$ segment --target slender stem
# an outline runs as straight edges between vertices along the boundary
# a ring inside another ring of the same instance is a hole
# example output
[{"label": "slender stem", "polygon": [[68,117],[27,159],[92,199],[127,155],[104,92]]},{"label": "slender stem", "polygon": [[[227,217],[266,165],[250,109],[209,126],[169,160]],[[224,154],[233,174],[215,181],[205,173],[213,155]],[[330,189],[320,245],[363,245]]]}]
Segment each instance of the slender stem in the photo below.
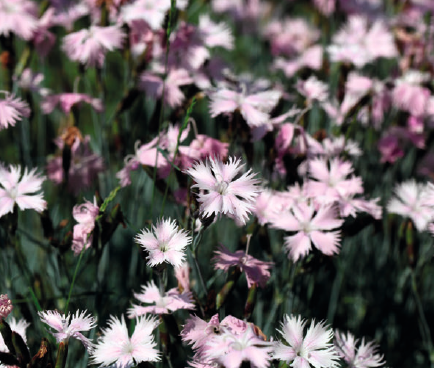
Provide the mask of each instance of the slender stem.
[{"label": "slender stem", "polygon": [[65,315],[67,312],[70,300],[77,275],[80,264],[85,250],[85,248],[84,246],[81,252],[75,269],[72,281],[69,292],[67,301],[65,307],[65,313],[64,311]]}]

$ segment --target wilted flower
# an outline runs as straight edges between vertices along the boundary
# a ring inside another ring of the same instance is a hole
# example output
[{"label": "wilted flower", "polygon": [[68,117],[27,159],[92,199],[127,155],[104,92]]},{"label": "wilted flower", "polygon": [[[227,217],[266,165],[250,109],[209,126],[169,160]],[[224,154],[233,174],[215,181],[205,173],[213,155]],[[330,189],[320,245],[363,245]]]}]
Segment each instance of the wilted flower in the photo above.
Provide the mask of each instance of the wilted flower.
[{"label": "wilted flower", "polygon": [[152,333],[159,323],[155,317],[141,318],[137,318],[135,329],[131,337],[128,334],[128,329],[123,316],[120,321],[117,317],[111,316],[106,329],[102,329],[103,334],[99,339],[91,355],[91,360],[92,364],[100,364],[100,367],[106,367],[129,368],[135,366],[139,363],[149,361],[153,362],[160,361],[160,353],[156,348],[157,344],[154,340]]},{"label": "wilted flower", "polygon": [[135,241],[145,249],[148,253],[147,260],[148,260],[147,264],[152,267],[162,263],[166,262],[172,265],[176,268],[182,264],[185,258],[185,248],[191,243],[192,239],[185,230],[177,230],[176,222],[169,219],[157,221],[156,226],[152,225],[152,232],[146,229],[136,236]]},{"label": "wilted flower", "polygon": [[192,177],[196,183],[192,188],[197,188],[208,192],[204,194],[198,194],[198,200],[201,204],[200,211],[205,217],[221,213],[229,216],[237,220],[242,224],[245,224],[249,214],[252,210],[254,206],[254,199],[260,190],[258,186],[259,180],[253,177],[257,174],[252,174],[250,170],[234,181],[235,177],[244,166],[241,162],[241,159],[230,157],[228,162],[224,163],[216,158],[210,158],[206,163],[202,162],[198,162],[191,168],[185,171]]},{"label": "wilted flower", "polygon": [[36,174],[36,168],[28,172],[27,167],[24,171],[23,175],[21,177],[21,167],[10,165],[8,169],[0,163],[0,217],[8,213],[13,213],[15,202],[21,210],[29,209],[33,209],[38,212],[42,212],[46,208],[47,204],[43,197],[44,195],[35,193],[41,189],[45,177]]},{"label": "wilted flower", "polygon": [[65,314],[61,315],[58,311],[52,310],[46,310],[48,311],[37,312],[42,322],[46,324],[57,332],[50,331],[56,339],[58,343],[62,342],[68,342],[69,338],[72,337],[80,340],[88,351],[92,351],[93,347],[91,340],[83,336],[79,331],[88,331],[96,327],[96,319],[90,315],[86,316],[86,311],[81,312],[77,311],[76,314],[71,316],[69,312],[66,317]]},{"label": "wilted flower", "polygon": [[6,96],[4,100],[0,100],[0,131],[10,126],[14,126],[18,120],[22,120],[22,117],[29,117],[31,112],[28,104],[13,94],[9,94],[8,92],[4,92]]},{"label": "wilted flower", "polygon": [[326,327],[325,322],[321,322],[317,324],[313,320],[305,336],[303,331],[306,324],[306,320],[302,320],[300,316],[297,317],[285,315],[284,320],[281,325],[282,330],[280,332],[288,345],[285,344],[280,341],[276,342],[274,348],[274,358],[285,362],[295,368],[307,368],[311,365],[317,368],[327,368],[338,367],[338,357],[331,342],[333,335],[332,329]]},{"label": "wilted flower", "polygon": [[5,318],[12,312],[13,306],[11,300],[9,299],[7,294],[1,294],[0,297],[0,321],[4,318]]}]

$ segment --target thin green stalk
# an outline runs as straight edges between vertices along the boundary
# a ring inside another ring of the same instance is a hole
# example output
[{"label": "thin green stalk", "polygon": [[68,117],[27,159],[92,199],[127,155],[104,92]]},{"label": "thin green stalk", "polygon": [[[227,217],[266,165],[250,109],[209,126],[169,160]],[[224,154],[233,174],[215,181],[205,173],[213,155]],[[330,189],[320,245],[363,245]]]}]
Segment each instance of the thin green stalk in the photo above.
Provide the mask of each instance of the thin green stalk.
[{"label": "thin green stalk", "polygon": [[80,264],[85,251],[85,247],[84,246],[81,252],[75,269],[72,281],[69,292],[67,301],[65,307],[65,312],[64,310],[65,315],[67,313],[70,300],[77,275]]}]

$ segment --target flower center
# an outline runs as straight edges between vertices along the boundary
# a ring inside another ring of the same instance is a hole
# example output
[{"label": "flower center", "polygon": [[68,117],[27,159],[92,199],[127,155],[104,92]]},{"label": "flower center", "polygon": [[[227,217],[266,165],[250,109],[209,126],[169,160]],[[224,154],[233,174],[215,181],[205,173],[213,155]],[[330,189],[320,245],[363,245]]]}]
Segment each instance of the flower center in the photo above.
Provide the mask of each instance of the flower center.
[{"label": "flower center", "polygon": [[224,181],[220,181],[215,184],[215,189],[219,194],[223,195],[227,194],[227,189],[229,185],[228,182]]}]

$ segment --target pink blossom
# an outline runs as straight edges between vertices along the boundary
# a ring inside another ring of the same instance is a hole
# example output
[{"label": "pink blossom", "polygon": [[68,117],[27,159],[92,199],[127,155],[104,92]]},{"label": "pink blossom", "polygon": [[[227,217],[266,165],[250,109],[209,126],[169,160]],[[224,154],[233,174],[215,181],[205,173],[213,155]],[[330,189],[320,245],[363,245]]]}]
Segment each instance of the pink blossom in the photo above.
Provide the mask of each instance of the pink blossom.
[{"label": "pink blossom", "polygon": [[83,336],[80,331],[88,331],[96,327],[96,319],[90,315],[86,315],[87,311],[80,312],[77,310],[76,314],[71,316],[69,312],[66,317],[65,314],[61,315],[58,311],[49,310],[41,312],[37,312],[42,322],[46,324],[57,332],[49,331],[56,339],[58,343],[68,341],[70,337],[76,338],[82,342],[86,349],[90,352],[93,350],[93,345],[91,340]]},{"label": "pink blossom", "polygon": [[264,188],[259,194],[256,198],[255,208],[254,208],[253,212],[256,216],[260,225],[264,225],[268,223],[271,223],[276,216],[278,217],[280,212],[285,208],[289,208],[294,202],[292,198],[285,192],[279,192],[266,188]]},{"label": "pink blossom", "polygon": [[82,252],[83,248],[87,249],[91,246],[93,239],[92,233],[94,229],[95,225],[95,220],[99,213],[99,208],[96,203],[96,198],[94,198],[94,202],[92,203],[86,200],[84,204],[74,206],[73,211],[73,215],[74,219],[79,223],[74,226],[73,232],[72,249],[74,251],[74,255],[78,255]]},{"label": "pink blossom", "polygon": [[21,74],[17,82],[18,86],[23,89],[38,93],[43,96],[46,96],[49,92],[49,90],[40,86],[40,85],[44,79],[44,75],[41,73],[33,73],[30,68],[25,68]]},{"label": "pink blossom", "polygon": [[7,294],[1,294],[0,297],[0,323],[2,319],[7,317],[12,311],[13,307],[11,300],[9,299]]},{"label": "pink blossom", "polygon": [[175,221],[169,218],[158,220],[156,226],[153,225],[151,231],[146,229],[142,230],[142,232],[135,237],[135,241],[148,253],[147,260],[148,260],[147,264],[152,267],[165,262],[172,265],[176,268],[180,267],[185,259],[185,248],[191,243],[192,239],[184,229],[178,230],[178,228]]},{"label": "pink blossom", "polygon": [[[81,137],[75,137],[71,146],[70,145],[71,155],[69,163],[63,162],[63,158],[62,155],[51,157],[47,160],[47,172],[48,178],[56,184],[60,184],[65,180],[67,180],[68,188],[72,193],[78,194],[82,189],[91,187],[100,172],[104,171],[104,163],[102,158],[99,154],[93,153],[90,147],[90,136],[85,136],[82,140]],[[55,142],[59,149],[63,150],[65,146],[65,142],[62,137],[58,137]],[[69,167],[67,177],[65,177],[64,167]]]},{"label": "pink blossom", "polygon": [[22,100],[14,95],[7,92],[5,92],[5,99],[0,101],[0,131],[10,126],[15,126],[16,122],[22,119],[22,117],[29,117],[31,112],[30,108],[27,103]]},{"label": "pink blossom", "polygon": [[207,136],[206,135],[198,134],[194,140],[190,143],[190,147],[195,151],[199,153],[199,159],[204,160],[208,157],[218,157],[223,158],[227,157],[229,144]]},{"label": "pink blossom", "polygon": [[394,191],[395,195],[389,201],[387,205],[387,211],[390,213],[395,213],[405,217],[409,217],[413,222],[418,231],[423,231],[427,230],[429,223],[434,220],[434,202],[429,198],[434,198],[433,190],[431,186],[422,183],[418,183],[413,179],[412,179],[395,186]]},{"label": "pink blossom", "polygon": [[84,102],[89,104],[98,112],[103,111],[103,106],[101,100],[97,98],[93,98],[89,95],[78,93],[62,93],[60,94],[47,95],[42,102],[41,107],[44,114],[50,114],[54,110],[55,106],[59,104],[64,113],[69,114],[73,106],[79,103]]},{"label": "pink blossom", "polygon": [[0,36],[8,37],[12,33],[25,40],[28,40],[32,37],[33,33],[37,26],[37,18],[38,10],[37,5],[35,2],[27,0],[16,0],[12,1],[6,0],[0,0]]},{"label": "pink blossom", "polygon": [[[22,319],[18,320],[18,321],[13,317],[9,317],[7,323],[9,324],[11,331],[21,336],[24,342],[27,343],[26,332],[26,331],[30,324],[26,320]],[[1,334],[0,335],[0,352],[2,352],[6,353],[10,352],[9,349],[5,343],[3,338]],[[0,367],[3,368],[20,368],[17,366],[7,366],[0,363]],[[1,301],[1,297],[0,295],[0,299]],[[1,322],[1,317],[0,320]]]},{"label": "pink blossom", "polygon": [[382,208],[377,204],[381,198],[376,198],[371,200],[367,200],[362,197],[355,198],[354,195],[347,195],[339,198],[338,205],[340,216],[343,218],[350,216],[356,217],[357,212],[365,212],[369,214],[374,218],[378,220],[382,218]]},{"label": "pink blossom", "polygon": [[202,35],[205,45],[211,48],[219,46],[231,50],[234,46],[234,38],[229,27],[223,22],[217,23],[213,22],[207,14],[199,15],[199,26],[198,24],[199,31]]},{"label": "pink blossom", "polygon": [[318,80],[315,76],[310,76],[307,80],[303,81],[299,80],[297,83],[296,87],[299,93],[306,97],[307,101],[311,103],[311,102],[315,100],[321,102],[325,102],[328,98],[328,86],[323,82]]},{"label": "pink blossom", "polygon": [[383,356],[377,353],[378,347],[374,342],[365,343],[364,337],[359,344],[359,340],[354,337],[350,332],[344,333],[336,329],[334,343],[336,351],[340,357],[344,360],[349,367],[365,368],[378,367],[385,364]]},{"label": "pink blossom", "polygon": [[63,42],[63,49],[71,60],[79,62],[86,65],[86,67],[97,67],[101,68],[104,62],[106,52],[121,48],[125,37],[124,32],[117,26],[100,27],[98,26],[91,26],[89,30],[85,29],[70,34],[64,37]]},{"label": "pink blossom", "polygon": [[178,282],[178,288],[181,292],[189,292],[190,290],[190,278],[189,280],[190,272],[190,267],[187,261],[184,261],[179,267],[175,268],[175,276]]},{"label": "pink blossom", "polygon": [[50,26],[61,26],[65,28],[70,32],[73,28],[74,22],[84,16],[89,15],[89,9],[88,5],[83,2],[76,3],[75,1],[61,0],[52,0],[51,2],[55,10],[54,14],[51,19]]},{"label": "pink blossom", "polygon": [[234,253],[230,252],[227,248],[220,244],[219,250],[214,253],[213,261],[215,262],[214,269],[221,269],[227,272],[231,266],[239,268],[241,272],[245,272],[245,273],[249,289],[255,284],[263,288],[270,277],[269,270],[273,264],[272,262],[267,262],[261,261],[251,256],[246,254],[246,252],[239,250]]},{"label": "pink blossom", "polygon": [[241,164],[241,160],[230,157],[228,162],[224,163],[216,158],[210,158],[205,163],[202,161],[197,163],[191,168],[186,171],[193,179],[196,183],[191,188],[198,188],[208,193],[198,193],[198,200],[201,204],[200,209],[201,214],[205,217],[222,213],[236,219],[245,226],[248,215],[252,210],[254,206],[254,199],[257,195],[259,191],[258,185],[259,181],[253,177],[257,174],[252,174],[250,170],[237,179],[233,180],[245,165]]},{"label": "pink blossom", "polygon": [[37,27],[33,35],[32,40],[36,50],[39,56],[43,57],[47,56],[47,55],[54,45],[56,40],[56,36],[48,30],[52,25],[55,15],[55,10],[52,6],[46,10],[42,16],[38,21]]},{"label": "pink blossom", "polygon": [[336,0],[313,0],[314,4],[316,7],[323,15],[328,16],[332,15],[335,11],[336,7]]},{"label": "pink blossom", "polygon": [[282,57],[275,58],[274,67],[277,69],[281,69],[288,78],[290,78],[296,74],[299,70],[305,67],[309,68],[313,70],[320,70],[323,64],[323,47],[319,45],[313,45],[302,52],[298,57],[292,58],[288,60]]},{"label": "pink blossom", "polygon": [[386,135],[381,138],[377,143],[377,147],[381,154],[381,158],[380,162],[385,163],[383,162],[388,162],[393,164],[399,158],[404,157],[404,151],[401,149],[398,138],[394,135]]},{"label": "pink blossom", "polygon": [[325,325],[325,322],[321,322],[316,325],[314,319],[304,336],[304,329],[306,324],[306,320],[302,320],[300,316],[292,316],[285,315],[283,323],[281,325],[282,330],[280,332],[288,345],[285,344],[280,341],[276,342],[274,348],[274,358],[285,362],[295,368],[307,368],[311,365],[317,368],[329,368],[338,367],[338,357],[331,342],[333,338],[333,331]]},{"label": "pink blossom", "polygon": [[128,329],[123,314],[120,321],[117,317],[111,316],[108,323],[108,327],[102,330],[102,335],[99,339],[91,355],[91,364],[100,364],[100,367],[104,367],[131,368],[142,362],[156,362],[161,361],[160,352],[156,349],[157,345],[151,332],[160,324],[155,317],[143,317],[137,319],[134,331],[131,337],[129,337]]},{"label": "pink blossom", "polygon": [[273,219],[272,226],[286,231],[296,232],[295,235],[285,237],[285,245],[290,257],[295,261],[302,257],[306,256],[312,247],[312,243],[323,253],[327,255],[335,254],[339,252],[338,244],[339,246],[340,234],[337,232],[325,232],[328,230],[336,229],[342,225],[343,221],[336,218],[336,208],[332,205],[322,205],[315,211],[313,204],[299,203],[293,205],[290,210],[284,211],[277,217]]},{"label": "pink blossom", "polygon": [[20,210],[33,209],[38,212],[42,212],[47,206],[47,202],[43,199],[43,195],[40,193],[34,193],[41,190],[42,184],[45,179],[46,178],[36,173],[36,168],[29,172],[26,167],[21,177],[21,167],[10,165],[8,169],[0,163],[0,217],[1,217],[8,213],[13,213],[15,204],[17,204]]},{"label": "pink blossom", "polygon": [[154,304],[145,307],[133,304],[132,307],[128,311],[128,317],[133,318],[141,316],[148,313],[157,314],[167,314],[180,309],[195,309],[191,292],[185,292],[181,294],[179,292],[176,288],[171,289],[163,295],[161,295],[159,289],[152,280],[151,282],[146,285],[142,286],[142,293],[134,293],[134,297],[143,303],[150,304]]}]

